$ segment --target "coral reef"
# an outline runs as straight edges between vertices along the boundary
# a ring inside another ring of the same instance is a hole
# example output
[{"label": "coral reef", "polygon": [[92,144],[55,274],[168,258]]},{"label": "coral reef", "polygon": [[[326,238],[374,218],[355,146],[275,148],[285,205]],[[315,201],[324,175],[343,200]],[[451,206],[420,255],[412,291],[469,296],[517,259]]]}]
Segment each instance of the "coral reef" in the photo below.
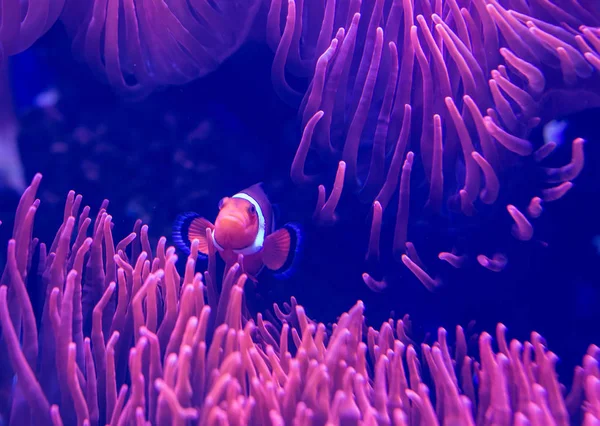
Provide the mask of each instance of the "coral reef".
[{"label": "coral reef", "polygon": [[[432,217],[446,219],[443,227],[435,227],[435,233],[450,226],[448,217],[459,214],[469,217],[500,202],[514,222],[512,235],[525,242],[534,236],[532,221],[541,215],[541,204],[561,198],[571,187],[584,164],[583,139],[572,141],[572,161],[563,167],[548,168],[545,163],[559,141],[535,145],[527,139],[534,128],[556,117],[600,105],[600,49],[600,14],[596,8],[585,8],[576,1],[499,1],[495,0],[443,1],[385,0],[326,2],[325,6],[291,0],[287,4],[285,23],[280,17],[282,1],[271,1],[267,29],[271,47],[276,50],[273,72],[274,87],[282,98],[299,105],[303,135],[291,169],[292,179],[299,185],[313,184],[331,173],[341,159],[345,164],[345,190],[354,193],[362,202],[373,203],[371,243],[367,257],[378,258],[382,217],[396,214],[391,251],[431,290],[440,282],[425,272],[434,261],[416,256],[409,226],[411,218]],[[439,259],[459,268],[468,257],[495,272],[504,269],[508,256],[492,248],[458,247],[456,240],[438,249]],[[531,168],[531,175],[540,175],[527,204],[502,196],[517,168]],[[305,95],[288,84],[286,72],[313,76]],[[306,166],[318,174],[305,173]],[[389,205],[397,197],[397,208]]]},{"label": "coral reef", "polygon": [[135,97],[144,96],[158,86],[170,84],[182,84],[203,76],[214,70],[245,41],[261,4],[258,0],[238,0],[216,3],[203,0],[194,2],[168,1],[154,4],[143,1],[97,0],[67,0],[61,19],[73,39],[73,47],[76,54],[87,62],[99,76],[125,95]]},{"label": "coral reef", "polygon": [[64,0],[2,0],[1,7],[2,30],[0,33],[0,43],[2,47],[2,64],[6,55],[13,55],[21,52],[27,49],[40,37],[53,26],[59,17],[63,9],[65,2]]},{"label": "coral reef", "polygon": [[7,424],[63,425],[126,424],[379,424],[504,424],[565,425],[582,419],[585,425],[599,421],[600,375],[598,365],[600,349],[591,345],[581,367],[576,367],[571,391],[565,396],[555,371],[557,356],[548,350],[540,334],[532,333],[530,342],[507,341],[505,327],[500,323],[496,330],[498,351],[492,349],[492,337],[485,332],[479,336],[478,350],[470,351],[468,335],[458,326],[452,357],[445,329],[439,329],[436,343],[420,345],[421,362],[417,353],[418,346],[410,339],[410,320],[387,321],[377,330],[365,326],[364,305],[360,300],[332,326],[312,321],[294,298],[283,310],[274,305],[274,314],[252,314],[244,303],[246,277],[238,263],[226,271],[220,285],[212,246],[206,273],[196,272],[196,257],[188,257],[182,276],[176,271],[177,253],[161,238],[154,250],[149,243],[147,226],[138,221],[133,232],[114,245],[112,217],[107,212],[108,202],[103,203],[93,220],[80,195],[70,191],[64,209],[64,221],[50,247],[33,237],[33,223],[41,203],[35,198],[42,177],[38,174],[20,199],[0,292],[0,321],[2,337],[1,416]]}]

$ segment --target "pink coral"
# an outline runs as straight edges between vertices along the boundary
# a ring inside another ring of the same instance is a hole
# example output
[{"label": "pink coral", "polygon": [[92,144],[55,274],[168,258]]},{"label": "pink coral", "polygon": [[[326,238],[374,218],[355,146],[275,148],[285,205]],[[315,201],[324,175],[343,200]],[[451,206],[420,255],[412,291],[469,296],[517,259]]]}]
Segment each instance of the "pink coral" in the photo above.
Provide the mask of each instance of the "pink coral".
[{"label": "pink coral", "polygon": [[[168,424],[303,425],[372,424],[515,424],[564,425],[579,418],[585,391],[585,425],[600,421],[599,348],[591,345],[581,367],[576,367],[571,390],[565,397],[555,371],[556,355],[547,350],[540,334],[532,333],[530,342],[506,341],[506,328],[499,323],[496,331],[498,351],[492,350],[492,336],[482,333],[477,351],[470,355],[464,330],[457,326],[453,357],[444,328],[439,330],[436,343],[419,348],[407,335],[411,325],[408,319],[384,322],[379,329],[365,328],[364,305],[360,300],[330,328],[311,320],[294,298],[283,312],[275,304],[275,316],[252,318],[244,303],[245,275],[237,263],[227,271],[221,285],[217,286],[213,248],[205,274],[196,273],[196,258],[188,257],[182,277],[176,270],[177,256],[162,237],[154,251],[149,243],[147,227],[137,221],[135,231],[114,245],[111,219],[105,202],[93,221],[88,207],[81,209],[82,197],[69,192],[62,225],[50,249],[32,236],[34,218],[40,205],[35,196],[42,176],[37,175],[18,205],[13,236],[8,245],[8,258],[0,289],[0,324],[2,335],[1,413],[7,423],[23,425]],[[45,295],[42,317],[37,319],[25,283],[42,283]]]},{"label": "pink coral", "polygon": [[[345,161],[345,191],[353,191],[362,202],[376,203],[383,213],[373,214],[372,232],[381,232],[381,216],[391,209],[397,210],[392,251],[429,288],[433,280],[405,246],[413,237],[408,229],[409,217],[423,217],[422,213],[445,214],[447,208],[468,217],[501,199],[506,174],[522,159],[541,169],[544,179],[531,196],[535,214],[529,214],[527,205],[507,204],[507,213],[514,219],[513,235],[520,240],[530,240],[534,233],[532,221],[541,211],[541,201],[552,202],[568,193],[584,164],[583,139],[575,139],[572,145],[572,161],[564,167],[547,169],[539,166],[557,145],[552,143],[537,147],[527,140],[533,128],[553,117],[600,105],[600,14],[597,7],[585,7],[575,0],[528,1],[488,0],[420,0],[326,1],[324,6],[298,0],[288,0],[285,21],[278,19],[282,1],[272,0],[267,29],[269,39],[276,52],[273,74],[274,86],[284,99],[299,103],[303,135],[291,169],[292,179],[298,184],[310,184],[323,177],[305,174],[304,168],[311,151],[333,165]],[[287,83],[286,72],[312,74],[312,80],[304,97]],[[411,206],[411,188],[427,186],[426,206]],[[379,238],[372,234],[368,257],[379,252]],[[440,260],[450,259],[443,254],[456,251],[450,246],[441,249]],[[397,209],[389,204],[398,193]],[[453,253],[475,257],[483,253]]]},{"label": "pink coral", "polygon": [[223,2],[200,0],[185,2],[173,0],[157,2],[149,2],[141,0],[67,0],[62,19],[73,39],[74,52],[87,62],[97,74],[107,81],[117,90],[131,96],[139,96],[149,93],[154,87],[170,84],[183,84],[213,71],[245,41],[260,5],[258,0],[234,0]]},{"label": "pink coral", "polygon": [[2,22],[0,34],[0,43],[2,47],[2,51],[4,55],[11,55],[19,53],[27,49],[55,23],[61,13],[65,0],[4,0],[0,4],[0,21]]}]

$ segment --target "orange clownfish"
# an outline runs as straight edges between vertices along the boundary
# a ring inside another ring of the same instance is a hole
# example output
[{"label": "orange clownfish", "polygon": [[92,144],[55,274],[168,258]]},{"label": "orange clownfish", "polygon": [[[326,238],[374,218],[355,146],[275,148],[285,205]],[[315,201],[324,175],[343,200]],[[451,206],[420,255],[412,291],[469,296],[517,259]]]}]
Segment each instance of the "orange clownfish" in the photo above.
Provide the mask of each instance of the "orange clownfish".
[{"label": "orange clownfish", "polygon": [[190,253],[191,242],[196,238],[199,242],[199,255],[208,255],[209,236],[213,245],[227,265],[237,262],[239,254],[243,255],[243,271],[254,281],[264,266],[284,277],[291,274],[294,261],[299,251],[300,233],[297,225],[289,223],[276,231],[272,206],[260,183],[252,186],[232,196],[221,199],[218,206],[219,210],[214,224],[196,213],[184,213],[177,218],[173,227],[173,236],[175,244],[186,253]]}]

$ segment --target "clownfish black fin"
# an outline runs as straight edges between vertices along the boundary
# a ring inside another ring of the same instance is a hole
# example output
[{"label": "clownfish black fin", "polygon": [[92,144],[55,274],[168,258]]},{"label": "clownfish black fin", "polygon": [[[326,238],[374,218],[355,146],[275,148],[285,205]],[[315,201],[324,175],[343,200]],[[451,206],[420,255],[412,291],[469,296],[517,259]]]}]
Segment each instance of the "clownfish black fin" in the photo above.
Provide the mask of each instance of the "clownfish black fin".
[{"label": "clownfish black fin", "polygon": [[268,269],[276,272],[276,277],[281,278],[288,278],[293,272],[294,268],[297,263],[300,250],[301,236],[300,229],[298,225],[292,223],[288,223],[282,228],[274,232],[265,238],[262,254],[263,262]]},{"label": "clownfish black fin", "polygon": [[206,228],[213,229],[214,225],[208,220],[193,212],[188,212],[178,216],[173,225],[173,239],[176,246],[189,256],[191,243],[194,239],[198,239],[200,243],[198,249],[199,255],[206,256],[208,253],[208,242],[206,236]]}]

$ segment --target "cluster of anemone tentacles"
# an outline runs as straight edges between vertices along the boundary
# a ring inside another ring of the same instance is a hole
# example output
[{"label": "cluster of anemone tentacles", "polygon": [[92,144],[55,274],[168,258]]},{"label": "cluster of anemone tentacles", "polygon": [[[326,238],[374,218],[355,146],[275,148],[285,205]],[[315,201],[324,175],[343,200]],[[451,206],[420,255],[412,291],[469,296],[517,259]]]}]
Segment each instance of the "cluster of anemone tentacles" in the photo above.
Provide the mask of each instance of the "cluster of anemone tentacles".
[{"label": "cluster of anemone tentacles", "polygon": [[223,2],[215,2],[206,0],[149,2],[137,0],[66,0],[61,19],[72,38],[74,52],[88,63],[103,80],[107,81],[117,90],[129,96],[144,96],[158,86],[186,83],[213,71],[246,41],[262,2],[258,0],[231,0]]},{"label": "cluster of anemone tentacles", "polygon": [[204,274],[197,272],[195,255],[187,259],[182,277],[177,271],[175,250],[161,237],[154,251],[149,242],[148,227],[137,221],[133,232],[115,245],[112,219],[104,202],[94,219],[73,190],[67,197],[63,223],[50,247],[33,237],[34,221],[40,203],[35,196],[42,176],[37,174],[19,202],[0,290],[1,363],[0,374],[0,419],[6,425],[148,425],[248,425],[434,425],[438,424],[485,425],[565,425],[580,420],[589,426],[600,421],[600,349],[592,345],[574,374],[574,380],[568,395],[555,374],[556,355],[547,350],[542,336],[532,333],[530,342],[507,341],[505,326],[497,325],[497,351],[492,348],[492,336],[482,333],[473,351],[462,328],[458,326],[452,356],[445,329],[439,329],[436,343],[416,345],[410,338],[408,319],[384,322],[378,330],[366,326],[363,303],[359,301],[330,327],[312,320],[295,300],[282,311],[275,305],[274,314],[252,314],[244,302],[246,276],[237,262],[217,281],[214,247],[210,248],[208,267]]},{"label": "cluster of anemone tentacles", "polygon": [[59,21],[65,28],[72,41],[72,50],[77,57],[88,64],[97,77],[125,96],[141,99],[158,87],[189,82],[215,70],[246,41],[263,0],[229,0],[225,1],[199,0],[184,1],[170,0],[157,2],[141,0],[0,0],[0,152],[0,186],[22,191],[26,184],[17,142],[19,124],[13,112],[12,98],[7,57],[25,51]]},{"label": "cluster of anemone tentacles", "polygon": [[[393,255],[410,269],[429,290],[441,282],[425,271],[438,269],[431,258],[420,261],[412,241],[409,218],[428,216],[447,217],[449,211],[469,217],[490,205],[501,202],[514,221],[513,236],[525,242],[534,238],[534,222],[542,213],[542,203],[558,200],[570,190],[584,163],[583,138],[572,142],[572,161],[563,167],[547,168],[547,159],[557,146],[557,140],[535,146],[528,139],[533,129],[557,116],[600,106],[600,9],[597,3],[572,0],[418,0],[328,1],[319,7],[311,2],[289,0],[283,12],[281,0],[271,1],[266,36],[275,53],[272,83],[282,98],[299,105],[303,135],[290,172],[296,184],[313,184],[322,179],[323,167],[315,174],[304,172],[307,165],[315,171],[313,156],[333,166],[339,164],[335,187],[356,193],[363,202],[372,203],[372,224],[367,258],[380,257],[380,235],[386,213],[390,217]],[[470,258],[494,272],[504,269],[508,258],[501,252],[481,252],[477,247],[458,247],[456,239],[437,249],[439,259],[459,268]],[[504,184],[517,164],[538,171],[542,179],[531,188],[528,204],[502,195]],[[313,76],[305,95],[290,87],[286,79],[286,72]],[[411,201],[411,190],[422,193],[425,186],[426,196],[420,206]],[[365,282],[376,290],[382,286],[365,273]],[[321,220],[332,220],[332,214],[323,214]],[[324,186],[318,188],[323,199]]]},{"label": "cluster of anemone tentacles", "polygon": [[[224,1],[201,0],[149,2],[142,0],[4,0],[0,1],[0,41],[5,55],[24,51],[60,17],[73,41],[73,50],[120,93],[142,97],[158,86],[185,83],[211,72],[244,43],[255,28],[266,25],[265,41],[275,52],[272,71],[274,89],[281,98],[298,107],[303,134],[290,173],[297,184],[315,184],[339,164],[333,199],[325,204],[325,186],[319,186],[318,219],[330,223],[341,188],[355,193],[361,201],[372,204],[372,223],[367,257],[378,260],[381,253],[391,252],[431,290],[441,282],[435,275],[443,261],[457,268],[472,260],[493,271],[501,271],[508,262],[502,247],[463,247],[451,238],[436,250],[439,260],[418,256],[410,225],[426,213],[446,219],[449,211],[468,216],[499,202],[514,221],[513,234],[518,240],[534,240],[534,221],[541,215],[543,203],[557,200],[566,194],[583,166],[583,139],[573,140],[573,162],[558,168],[546,168],[544,162],[556,147],[555,141],[536,147],[528,139],[532,129],[560,115],[600,106],[600,8],[595,0],[275,0]],[[542,181],[535,184],[528,203],[501,195],[517,162],[525,169],[541,169]],[[23,186],[22,170],[12,170],[18,162],[14,117],[2,117],[0,124],[9,125],[12,143],[0,170],[11,169],[15,188]],[[380,234],[387,221],[394,236],[390,250],[380,251]],[[289,73],[310,82],[306,91],[289,86]],[[317,174],[305,174],[313,151],[321,165]],[[416,206],[414,192],[421,192],[426,187],[426,202]],[[364,280],[375,290],[385,285],[364,274]]]}]

